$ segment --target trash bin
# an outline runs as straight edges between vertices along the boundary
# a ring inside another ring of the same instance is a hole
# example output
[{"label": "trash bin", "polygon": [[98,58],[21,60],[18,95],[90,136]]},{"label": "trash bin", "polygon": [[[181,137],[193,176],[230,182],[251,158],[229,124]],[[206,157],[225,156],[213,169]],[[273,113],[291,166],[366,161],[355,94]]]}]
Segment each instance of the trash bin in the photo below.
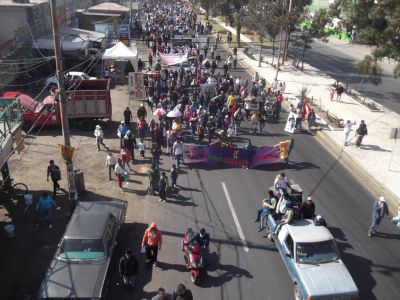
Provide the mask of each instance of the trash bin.
[{"label": "trash bin", "polygon": [[4,226],[4,229],[8,238],[13,238],[15,235],[15,226],[13,224],[9,224]]},{"label": "trash bin", "polygon": [[78,194],[85,192],[85,190],[84,175],[83,170],[79,169],[75,170],[74,171],[75,187]]}]

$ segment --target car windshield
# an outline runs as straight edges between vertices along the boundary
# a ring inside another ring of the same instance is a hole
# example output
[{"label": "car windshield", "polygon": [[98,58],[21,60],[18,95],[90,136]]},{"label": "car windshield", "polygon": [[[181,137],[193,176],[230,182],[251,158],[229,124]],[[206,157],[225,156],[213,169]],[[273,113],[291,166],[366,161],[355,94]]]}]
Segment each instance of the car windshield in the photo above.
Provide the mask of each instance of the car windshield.
[{"label": "car windshield", "polygon": [[90,76],[86,75],[88,74],[82,73],[81,76],[81,78],[86,80],[90,79]]},{"label": "car windshield", "polygon": [[81,260],[94,259],[100,259],[105,257],[106,255],[103,244],[103,241],[100,239],[64,239],[59,254],[59,258],[64,259],[77,259]]},{"label": "car windshield", "polygon": [[297,243],[296,248],[296,261],[299,263],[323,263],[335,261],[339,259],[339,255],[335,244],[333,240],[320,242],[312,243]]}]

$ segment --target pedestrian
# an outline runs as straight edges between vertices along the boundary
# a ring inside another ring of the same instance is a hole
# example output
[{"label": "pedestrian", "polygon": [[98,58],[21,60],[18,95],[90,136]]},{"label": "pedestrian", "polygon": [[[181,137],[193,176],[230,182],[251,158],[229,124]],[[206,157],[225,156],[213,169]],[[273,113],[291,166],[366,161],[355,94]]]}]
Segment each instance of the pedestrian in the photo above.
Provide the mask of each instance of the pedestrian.
[{"label": "pedestrian", "polygon": [[145,143],[144,145],[143,141],[141,141],[138,143],[139,153],[141,158],[144,159],[145,157]]},{"label": "pedestrian", "polygon": [[311,109],[311,110],[308,115],[307,119],[308,123],[309,131],[311,134],[311,128],[315,126],[315,123],[316,117],[314,109]]},{"label": "pedestrian", "polygon": [[337,98],[336,96],[336,101],[341,102],[341,98],[342,94],[344,91],[344,89],[341,83],[339,82],[337,86],[335,92],[336,90]]},{"label": "pedestrian", "polygon": [[251,117],[252,130],[252,134],[255,135],[256,135],[258,128],[258,122],[259,118],[258,117],[258,113],[256,112],[254,112]]},{"label": "pedestrian", "polygon": [[163,172],[162,171],[161,176],[159,183],[159,202],[166,202],[166,197],[168,186],[168,177],[167,177],[165,172]]},{"label": "pedestrian", "polygon": [[121,159],[124,171],[125,169],[126,171],[126,165],[130,171],[131,169],[130,164],[131,156],[128,150],[124,147],[122,147],[120,151],[120,155],[119,158]]},{"label": "pedestrian", "polygon": [[300,108],[299,107],[296,111],[295,116],[295,128],[299,131],[301,132],[302,130],[302,113]]},{"label": "pedestrian", "polygon": [[133,133],[129,130],[128,130],[124,138],[123,143],[124,148],[128,150],[129,151],[132,162],[133,164],[134,162],[134,148],[137,146],[136,139]]},{"label": "pedestrian", "polygon": [[121,192],[123,192],[123,186],[122,188],[123,179],[124,169],[122,163],[122,159],[120,158],[118,158],[117,163],[115,166],[114,171],[118,181],[118,185],[120,189]]},{"label": "pedestrian", "polygon": [[157,226],[154,222],[150,224],[150,226],[145,230],[144,235],[142,241],[142,249],[146,248],[145,249],[146,254],[147,258],[146,263],[151,263],[155,267],[157,266],[157,262],[158,252],[161,251],[162,239],[162,235],[161,231],[157,228]]},{"label": "pedestrian", "polygon": [[372,213],[372,222],[368,232],[368,236],[371,237],[376,234],[376,230],[378,227],[382,219],[386,216],[390,220],[389,212],[387,204],[385,198],[382,196],[380,196],[378,201],[373,204]]},{"label": "pedestrian", "polygon": [[128,127],[125,125],[125,121],[121,121],[118,127],[117,131],[117,135],[120,139],[120,147],[123,147],[123,140],[125,136],[127,131],[128,131]]},{"label": "pedestrian", "polygon": [[160,152],[161,152],[159,147],[158,147],[156,143],[153,143],[152,146],[151,150],[152,158],[152,166],[156,167],[154,168],[159,168]]},{"label": "pedestrian", "polygon": [[111,175],[112,171],[115,169],[116,161],[116,160],[112,152],[108,152],[106,159],[106,167],[108,167],[109,181],[111,181],[112,180]]},{"label": "pedestrian", "polygon": [[152,66],[153,62],[153,57],[151,53],[149,53],[148,56],[148,61],[150,66]]},{"label": "pedestrian", "polygon": [[99,152],[100,150],[100,145],[102,145],[105,149],[106,147],[103,141],[104,134],[100,125],[96,125],[94,133],[94,135],[96,139],[96,144]]},{"label": "pedestrian", "polygon": [[137,258],[133,255],[131,249],[127,249],[124,254],[121,258],[119,262],[119,273],[123,280],[123,282],[127,287],[132,288],[134,284],[135,275],[139,274],[138,273],[138,262]]},{"label": "pedestrian", "polygon": [[137,113],[137,117],[140,121],[141,118],[146,119],[147,117],[147,112],[146,108],[145,108],[143,103],[141,103],[140,107],[138,109]]},{"label": "pedestrian", "polygon": [[355,121],[354,124],[351,120],[347,120],[344,125],[344,147],[347,146],[347,142],[349,135],[351,131],[352,126],[355,125]]},{"label": "pedestrian", "polygon": [[356,138],[355,147],[360,147],[364,136],[368,134],[367,127],[364,121],[365,120],[361,120],[361,122],[357,130],[356,131]]},{"label": "pedestrian", "polygon": [[191,291],[184,286],[186,285],[180,284],[179,284],[177,288],[173,293],[172,300],[193,300],[193,296]]},{"label": "pedestrian", "polygon": [[302,203],[300,207],[300,218],[303,219],[314,219],[315,215],[315,205],[311,196],[308,196],[305,202]]},{"label": "pedestrian", "polygon": [[[49,196],[47,192],[44,192],[40,198],[39,198],[35,208],[36,212],[40,215],[45,217],[47,220],[49,229],[53,229],[52,220],[52,214],[53,208],[57,207],[53,199]],[[39,226],[39,222],[37,222],[37,226]]]},{"label": "pedestrian", "polygon": [[397,210],[397,215],[392,218],[392,222],[393,224],[397,224],[397,227],[400,228],[400,203],[399,201],[398,212]]},{"label": "pedestrian", "polygon": [[53,183],[53,196],[54,200],[56,196],[56,191],[60,189],[60,185],[58,183],[59,180],[61,180],[61,173],[60,169],[56,164],[55,166],[54,160],[50,160],[49,163],[50,164],[47,169],[47,183],[49,180],[49,175]]},{"label": "pedestrian", "polygon": [[172,169],[170,170],[171,184],[172,189],[175,189],[176,185],[177,185],[178,171],[177,172],[176,166],[174,163],[172,166]]},{"label": "pedestrian", "polygon": [[143,141],[145,136],[145,131],[147,127],[147,124],[144,117],[142,115],[142,118],[141,116],[137,125],[138,130],[138,134],[140,141]]},{"label": "pedestrian", "polygon": [[171,300],[171,298],[166,293],[164,288],[160,287],[157,292],[157,295],[152,298],[151,300]]},{"label": "pedestrian", "polygon": [[125,111],[123,112],[125,123],[125,124],[129,129],[130,123],[133,120],[132,113],[129,108],[130,107],[126,107]]},{"label": "pedestrian", "polygon": [[173,150],[174,156],[176,160],[177,164],[177,168],[180,169],[180,161],[181,159],[183,163],[183,145],[180,139],[177,139],[173,145]]}]

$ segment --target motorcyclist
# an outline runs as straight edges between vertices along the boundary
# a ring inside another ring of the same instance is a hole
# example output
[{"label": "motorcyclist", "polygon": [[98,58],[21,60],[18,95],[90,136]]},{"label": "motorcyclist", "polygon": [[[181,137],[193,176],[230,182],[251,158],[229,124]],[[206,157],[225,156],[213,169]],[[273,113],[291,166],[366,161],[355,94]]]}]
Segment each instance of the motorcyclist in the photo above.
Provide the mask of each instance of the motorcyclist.
[{"label": "motorcyclist", "polygon": [[188,243],[189,245],[196,241],[198,245],[205,249],[208,249],[210,240],[210,236],[209,235],[204,228],[201,228],[199,233],[194,233],[190,238],[188,241]]}]

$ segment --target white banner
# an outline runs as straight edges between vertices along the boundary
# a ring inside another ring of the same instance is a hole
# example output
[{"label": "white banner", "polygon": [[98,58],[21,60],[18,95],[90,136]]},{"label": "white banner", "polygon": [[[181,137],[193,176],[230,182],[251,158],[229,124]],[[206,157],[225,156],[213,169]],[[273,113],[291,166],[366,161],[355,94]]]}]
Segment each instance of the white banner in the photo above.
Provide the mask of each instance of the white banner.
[{"label": "white banner", "polygon": [[286,124],[284,129],[285,131],[290,133],[294,133],[295,127],[295,114],[291,112],[290,112],[288,116]]},{"label": "white banner", "polygon": [[187,54],[178,53],[176,54],[160,54],[161,60],[161,64],[166,65],[176,65],[184,62],[187,61]]},{"label": "white banner", "polygon": [[130,72],[129,75],[129,95],[131,99],[145,99],[146,95],[144,85],[144,76],[142,73],[138,73]]}]

